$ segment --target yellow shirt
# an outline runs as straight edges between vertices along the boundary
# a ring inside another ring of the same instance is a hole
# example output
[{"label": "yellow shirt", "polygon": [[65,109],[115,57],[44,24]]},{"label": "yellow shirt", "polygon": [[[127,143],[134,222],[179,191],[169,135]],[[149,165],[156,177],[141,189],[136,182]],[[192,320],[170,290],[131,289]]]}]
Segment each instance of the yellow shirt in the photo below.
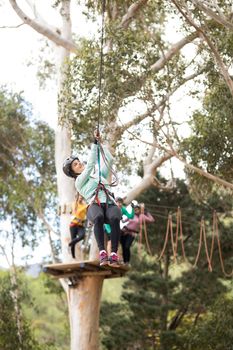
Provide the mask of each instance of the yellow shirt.
[{"label": "yellow shirt", "polygon": [[72,219],[71,223],[72,227],[74,225],[83,226],[83,224],[86,219],[87,206],[86,202],[85,204],[78,203],[75,207],[73,213],[74,217]]}]

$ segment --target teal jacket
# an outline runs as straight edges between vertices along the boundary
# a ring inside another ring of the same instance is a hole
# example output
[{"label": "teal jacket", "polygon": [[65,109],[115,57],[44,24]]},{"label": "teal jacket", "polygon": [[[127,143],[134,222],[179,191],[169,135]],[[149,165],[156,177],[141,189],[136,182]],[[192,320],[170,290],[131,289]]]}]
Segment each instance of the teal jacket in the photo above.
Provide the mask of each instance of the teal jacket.
[{"label": "teal jacket", "polygon": [[[133,219],[135,214],[134,209],[134,208],[131,209],[133,210],[129,213],[124,205],[123,207],[122,205],[121,210],[122,215],[124,215],[129,219]],[[111,231],[111,227],[110,224],[104,224],[104,229],[107,234],[110,235]]]},{"label": "teal jacket", "polygon": [[[99,173],[92,175],[94,169],[97,162],[97,155],[98,147],[96,144],[92,144],[91,150],[89,156],[87,163],[82,173],[77,177],[75,182],[75,186],[77,190],[85,199],[88,204],[94,199],[95,191],[98,185],[99,181]],[[107,159],[108,167],[103,161],[101,157],[101,161],[101,176],[101,183],[105,185],[106,189],[111,190],[108,180],[107,180],[110,174],[110,168],[113,162],[113,158],[106,146],[103,146],[104,152]],[[106,195],[104,191],[100,190],[98,194],[98,197],[101,203],[106,203]]]}]

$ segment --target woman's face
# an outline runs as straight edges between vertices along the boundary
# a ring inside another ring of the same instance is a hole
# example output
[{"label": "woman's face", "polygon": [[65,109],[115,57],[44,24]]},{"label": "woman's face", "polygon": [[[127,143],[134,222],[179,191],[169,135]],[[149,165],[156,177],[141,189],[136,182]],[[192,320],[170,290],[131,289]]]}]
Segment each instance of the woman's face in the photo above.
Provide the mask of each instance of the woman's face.
[{"label": "woman's face", "polygon": [[139,215],[140,213],[140,208],[136,207],[134,208],[135,214],[135,215]]},{"label": "woman's face", "polygon": [[76,159],[72,162],[71,166],[71,170],[76,174],[81,174],[84,169],[84,167],[85,167],[83,163],[80,162],[80,160]]},{"label": "woman's face", "polygon": [[123,204],[124,203],[120,201],[116,201],[117,206],[120,208],[122,208]]}]

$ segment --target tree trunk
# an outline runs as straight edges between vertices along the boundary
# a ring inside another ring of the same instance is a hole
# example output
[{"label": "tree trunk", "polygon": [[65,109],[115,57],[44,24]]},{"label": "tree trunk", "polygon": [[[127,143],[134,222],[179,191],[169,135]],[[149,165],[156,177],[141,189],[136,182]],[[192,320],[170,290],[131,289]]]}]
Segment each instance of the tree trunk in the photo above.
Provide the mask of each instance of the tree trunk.
[{"label": "tree trunk", "polygon": [[[103,277],[96,277],[87,277],[77,280],[77,284],[73,287],[66,288],[69,312],[70,324],[71,350],[85,350],[87,349],[94,350],[99,348],[99,341],[98,337],[99,329],[99,315],[100,303],[103,281]],[[70,215],[71,205],[75,195],[74,180],[67,178],[62,171],[63,160],[71,154],[71,136],[67,124],[59,125],[56,131],[55,151],[57,178],[58,193],[59,197],[61,212],[60,227],[62,246],[63,261],[67,262],[73,259],[68,251],[68,243],[70,239],[69,224],[71,219]],[[62,7],[60,12],[63,20],[63,25],[62,34],[64,38],[71,41],[72,37],[69,1],[63,1]],[[59,47],[59,60],[60,64],[59,71],[60,73],[58,90],[61,95],[65,76],[65,69],[67,61],[69,60],[70,52],[64,48]],[[90,259],[95,259],[97,252],[95,242],[92,242],[92,246],[90,254]],[[60,104],[59,109],[62,117],[65,106]],[[77,261],[81,256],[80,248],[76,253]]]},{"label": "tree trunk", "polygon": [[97,350],[99,347],[99,318],[100,302],[103,283],[103,277],[94,276],[90,277],[84,277],[78,281],[77,287],[73,288],[69,288],[67,296],[68,297],[69,311],[70,320],[71,338],[71,350]]}]

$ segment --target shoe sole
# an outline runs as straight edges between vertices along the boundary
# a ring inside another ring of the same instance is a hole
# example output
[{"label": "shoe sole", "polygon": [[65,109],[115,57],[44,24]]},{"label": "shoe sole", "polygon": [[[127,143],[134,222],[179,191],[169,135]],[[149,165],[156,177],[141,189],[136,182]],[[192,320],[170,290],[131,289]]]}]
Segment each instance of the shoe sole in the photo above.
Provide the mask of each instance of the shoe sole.
[{"label": "shoe sole", "polygon": [[103,266],[108,265],[108,261],[103,261],[105,262],[101,262],[100,265],[101,266]]}]

